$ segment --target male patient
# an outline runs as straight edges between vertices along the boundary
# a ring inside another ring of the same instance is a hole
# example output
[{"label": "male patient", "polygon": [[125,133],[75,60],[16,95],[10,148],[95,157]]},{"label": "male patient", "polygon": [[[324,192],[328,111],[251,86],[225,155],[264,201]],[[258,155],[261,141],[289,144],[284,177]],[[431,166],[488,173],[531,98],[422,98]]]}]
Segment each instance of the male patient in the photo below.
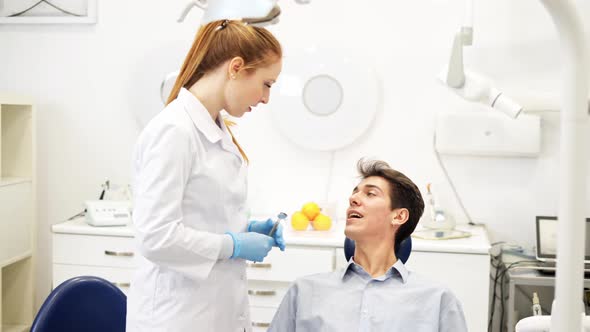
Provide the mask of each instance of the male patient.
[{"label": "male patient", "polygon": [[[356,243],[355,251],[344,270],[313,275],[298,279],[285,296],[273,320],[269,331],[275,332],[332,331],[377,331],[432,332],[436,331],[463,332],[467,330],[461,305],[450,290],[431,282],[408,270],[396,256],[394,249],[413,232],[424,210],[424,204],[420,191],[411,180],[382,161],[365,161],[361,159],[357,166],[362,179],[349,197],[345,234]],[[452,267],[441,267],[441,274]]]}]

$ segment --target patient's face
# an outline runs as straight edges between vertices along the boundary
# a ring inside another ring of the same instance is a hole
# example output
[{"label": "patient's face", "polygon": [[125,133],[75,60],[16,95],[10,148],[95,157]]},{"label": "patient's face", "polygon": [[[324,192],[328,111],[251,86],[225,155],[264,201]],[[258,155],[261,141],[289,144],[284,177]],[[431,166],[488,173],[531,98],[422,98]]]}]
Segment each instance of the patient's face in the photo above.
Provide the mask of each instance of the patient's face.
[{"label": "patient's face", "polygon": [[391,209],[390,190],[390,184],[384,179],[377,176],[373,176],[362,180],[353,190],[352,194],[349,199],[349,207],[347,210],[345,232],[346,236],[356,241],[363,240],[393,239],[393,234],[394,230],[391,223],[395,212]]}]

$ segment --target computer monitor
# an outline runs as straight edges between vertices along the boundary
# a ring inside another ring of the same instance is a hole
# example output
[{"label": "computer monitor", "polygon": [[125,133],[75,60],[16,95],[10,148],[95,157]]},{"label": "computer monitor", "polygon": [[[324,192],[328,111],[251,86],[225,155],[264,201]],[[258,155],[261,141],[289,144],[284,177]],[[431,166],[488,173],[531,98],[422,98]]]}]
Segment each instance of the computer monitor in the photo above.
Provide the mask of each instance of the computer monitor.
[{"label": "computer monitor", "polygon": [[[557,245],[557,236],[558,222],[557,217],[545,216],[536,216],[536,255],[538,260],[545,261],[556,261]],[[590,218],[587,218],[585,230],[586,235],[585,248],[585,259],[586,263],[590,263],[590,224]]]}]

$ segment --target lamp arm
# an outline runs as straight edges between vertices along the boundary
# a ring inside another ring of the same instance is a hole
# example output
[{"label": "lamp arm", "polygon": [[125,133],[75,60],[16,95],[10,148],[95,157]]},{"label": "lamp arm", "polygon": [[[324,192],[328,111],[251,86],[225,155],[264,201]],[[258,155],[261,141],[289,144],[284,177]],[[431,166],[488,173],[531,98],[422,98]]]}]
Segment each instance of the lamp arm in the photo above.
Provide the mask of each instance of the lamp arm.
[{"label": "lamp arm", "polygon": [[465,76],[463,58],[463,38],[461,32],[456,33],[454,38],[450,56],[449,63],[443,78],[444,82],[450,87],[455,88],[460,88],[464,86],[465,82]]},{"label": "lamp arm", "polygon": [[473,4],[474,0],[465,0],[465,11],[464,22],[459,31],[454,36],[449,62],[444,80],[449,87],[456,88],[462,88],[465,82],[465,77],[463,57],[463,46],[471,46],[473,41]]},{"label": "lamp arm", "polygon": [[462,26],[460,31],[462,38],[463,45],[471,46],[473,42],[473,14],[474,0],[465,0],[465,13],[463,26]]}]

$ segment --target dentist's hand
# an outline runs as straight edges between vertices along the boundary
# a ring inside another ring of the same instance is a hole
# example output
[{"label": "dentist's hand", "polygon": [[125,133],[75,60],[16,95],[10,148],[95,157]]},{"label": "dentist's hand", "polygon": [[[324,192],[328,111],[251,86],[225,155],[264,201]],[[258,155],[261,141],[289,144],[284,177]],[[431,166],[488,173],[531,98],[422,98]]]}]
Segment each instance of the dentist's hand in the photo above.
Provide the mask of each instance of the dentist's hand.
[{"label": "dentist's hand", "polygon": [[[248,232],[254,232],[266,235],[268,235],[275,223],[270,219],[269,219],[265,221],[258,221],[254,220],[249,222],[248,227]],[[275,243],[274,245],[280,248],[281,252],[285,250],[285,242],[283,236],[283,226],[280,222],[273,236]]]},{"label": "dentist's hand", "polygon": [[235,233],[227,232],[232,238],[234,246],[233,255],[229,258],[241,258],[252,261],[261,262],[271,249],[275,241],[272,237],[254,232]]}]

